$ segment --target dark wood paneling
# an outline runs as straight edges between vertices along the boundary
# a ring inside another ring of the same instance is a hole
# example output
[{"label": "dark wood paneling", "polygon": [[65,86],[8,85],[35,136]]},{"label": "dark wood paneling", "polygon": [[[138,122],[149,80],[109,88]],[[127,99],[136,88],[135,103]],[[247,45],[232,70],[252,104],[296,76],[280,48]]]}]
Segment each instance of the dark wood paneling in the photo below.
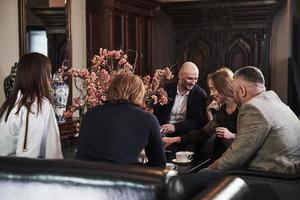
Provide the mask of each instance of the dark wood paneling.
[{"label": "dark wood paneling", "polygon": [[195,62],[199,68],[200,73],[199,82],[200,85],[205,85],[206,75],[211,72],[222,66],[227,66],[235,70],[243,66],[250,65],[254,65],[261,68],[266,78],[267,88],[270,84],[270,36],[272,24],[272,17],[285,1],[281,0],[260,1],[248,0],[235,1],[233,0],[222,1],[202,0],[203,1],[162,3],[161,8],[172,18],[176,33],[175,41],[176,45],[176,55],[179,62],[179,66],[184,62],[188,60]]},{"label": "dark wood paneling", "polygon": [[120,14],[115,14],[117,15],[113,16],[113,34],[114,32],[113,39],[113,48],[116,49],[122,49],[125,47],[123,46],[124,40],[124,34],[123,30],[124,24],[123,16]]},{"label": "dark wood paneling", "polygon": [[[90,66],[90,61],[94,55],[98,53],[99,48],[116,49],[121,49],[125,51],[132,50],[137,52],[137,63],[136,72],[139,74],[145,74],[151,72],[151,60],[149,59],[151,56],[151,33],[150,27],[151,22],[152,10],[158,6],[158,2],[151,0],[134,0],[130,1],[120,0],[106,0],[102,1],[94,0],[86,0],[87,30],[87,51],[88,66]],[[135,53],[128,53],[130,63],[133,64],[135,57]]]},{"label": "dark wood paneling", "polygon": [[27,0],[18,0],[18,14],[19,32],[19,55],[20,57],[24,54],[26,53],[26,41],[25,37],[26,27],[26,8]]}]

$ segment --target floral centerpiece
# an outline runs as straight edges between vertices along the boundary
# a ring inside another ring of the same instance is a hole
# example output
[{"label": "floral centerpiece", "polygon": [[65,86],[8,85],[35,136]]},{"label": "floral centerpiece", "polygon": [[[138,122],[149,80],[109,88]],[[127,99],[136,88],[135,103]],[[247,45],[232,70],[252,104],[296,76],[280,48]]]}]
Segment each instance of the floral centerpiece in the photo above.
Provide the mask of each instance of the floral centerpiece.
[{"label": "floral centerpiece", "polygon": [[[60,79],[64,80],[70,77],[74,78],[74,83],[79,95],[73,98],[72,103],[64,114],[66,118],[72,117],[75,111],[79,110],[82,114],[88,109],[98,105],[102,105],[106,99],[106,93],[109,86],[117,74],[124,73],[135,73],[135,64],[131,65],[127,60],[128,58],[127,53],[120,50],[109,50],[100,48],[99,54],[94,56],[92,60],[92,65],[89,69],[69,68],[65,66],[60,67],[57,74]],[[142,77],[146,90],[146,92],[143,109],[149,112],[153,112],[153,106],[158,103],[162,105],[167,104],[168,100],[167,94],[163,87],[163,79],[169,80],[173,78],[173,75],[169,67],[162,69],[157,69],[152,77],[149,75]]]}]

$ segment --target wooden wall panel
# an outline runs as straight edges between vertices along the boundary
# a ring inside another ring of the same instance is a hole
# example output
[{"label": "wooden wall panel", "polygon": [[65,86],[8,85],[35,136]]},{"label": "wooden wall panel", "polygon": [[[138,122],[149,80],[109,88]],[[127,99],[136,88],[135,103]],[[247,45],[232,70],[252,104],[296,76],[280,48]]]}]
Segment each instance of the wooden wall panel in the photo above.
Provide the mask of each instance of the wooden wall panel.
[{"label": "wooden wall panel", "polygon": [[[128,55],[130,64],[133,64],[137,52],[137,63],[136,72],[141,75],[151,73],[151,60],[149,59],[151,56],[151,32],[150,28],[151,26],[151,20],[152,12],[158,5],[156,1],[148,0],[134,0],[130,1],[120,0],[107,0],[103,1],[93,0],[87,0],[86,6],[87,24],[87,50],[88,48],[87,56],[88,60],[91,60],[92,56],[98,53],[99,47],[110,49],[121,49],[124,51],[129,51]],[[91,66],[89,62],[87,66]]]},{"label": "wooden wall panel", "polygon": [[223,66],[227,66],[234,70],[243,66],[252,65],[259,67],[265,75],[267,88],[270,84],[270,42],[272,22],[272,18],[274,14],[285,2],[284,0],[262,1],[246,1],[248,0],[238,1],[231,0],[225,1],[211,1],[206,0],[202,1],[162,3],[161,9],[170,16],[173,22],[175,29],[176,56],[179,62],[179,66],[184,62],[189,60],[195,62],[199,68],[200,73],[199,82],[200,85],[206,85],[206,75]]}]

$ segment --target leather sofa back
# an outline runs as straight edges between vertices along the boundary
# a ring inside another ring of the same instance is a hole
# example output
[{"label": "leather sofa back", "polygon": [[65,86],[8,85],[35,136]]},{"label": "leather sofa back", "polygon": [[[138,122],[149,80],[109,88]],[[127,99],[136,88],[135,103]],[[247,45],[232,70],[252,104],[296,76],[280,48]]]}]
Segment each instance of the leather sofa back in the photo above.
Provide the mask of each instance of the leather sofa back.
[{"label": "leather sofa back", "polygon": [[300,199],[300,174],[285,174],[269,172],[264,172],[245,170],[237,170],[235,171],[230,171],[226,176],[221,179],[217,181],[206,189],[198,194],[193,200],[198,200],[202,199],[211,200],[221,199],[232,200],[236,199],[243,200],[265,200],[269,199],[276,200],[291,200]]},{"label": "leather sofa back", "polygon": [[42,160],[23,158],[0,157],[0,199],[10,199],[51,200],[78,200],[86,199],[84,200],[115,199],[121,200],[144,199],[180,199],[183,192],[182,186],[176,175],[176,171],[169,171],[164,169],[130,165],[121,165],[106,163],[100,163],[72,160]]}]

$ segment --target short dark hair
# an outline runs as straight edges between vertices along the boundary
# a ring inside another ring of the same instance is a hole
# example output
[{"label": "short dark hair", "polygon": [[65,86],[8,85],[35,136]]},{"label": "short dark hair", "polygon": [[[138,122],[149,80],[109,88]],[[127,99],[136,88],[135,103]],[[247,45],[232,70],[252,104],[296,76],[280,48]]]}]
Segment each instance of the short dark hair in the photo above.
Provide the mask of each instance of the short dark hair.
[{"label": "short dark hair", "polygon": [[242,68],[241,68],[237,70],[234,74],[234,78],[241,78],[248,82],[252,83],[257,84],[257,83],[265,85],[265,80],[263,75],[260,69],[256,67],[252,66],[247,66]]}]

